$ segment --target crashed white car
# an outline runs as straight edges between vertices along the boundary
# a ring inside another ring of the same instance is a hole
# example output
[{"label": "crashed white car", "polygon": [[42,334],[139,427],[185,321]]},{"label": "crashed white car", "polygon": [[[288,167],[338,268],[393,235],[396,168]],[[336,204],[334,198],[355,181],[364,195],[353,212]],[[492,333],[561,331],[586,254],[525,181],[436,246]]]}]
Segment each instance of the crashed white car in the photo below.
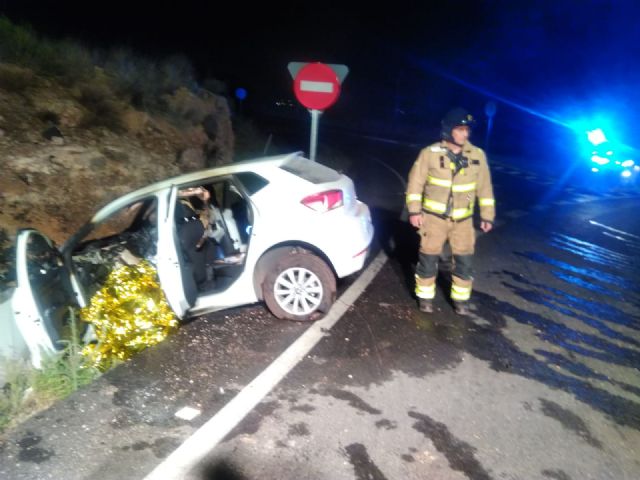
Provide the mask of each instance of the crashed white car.
[{"label": "crashed white car", "polygon": [[[145,259],[155,266],[160,285],[170,306],[180,319],[222,309],[264,301],[275,317],[302,321],[315,320],[330,308],[335,298],[337,280],[363,268],[374,233],[368,206],[358,200],[352,180],[328,167],[294,153],[238,163],[187,174],[156,183],[123,196],[107,205],[58,249],[46,237],[34,230],[22,230],[18,236],[16,257],[17,285],[11,300],[15,321],[29,349],[33,364],[39,365],[42,354],[59,349],[69,305],[84,307],[103,284],[114,262],[135,258]],[[185,214],[180,204],[189,191],[207,191],[210,198],[205,202],[211,210],[206,243],[213,246],[214,255],[209,265],[197,264],[203,258],[189,254],[203,247],[183,242],[182,228],[199,219]],[[195,274],[204,268],[208,275],[204,281]]]}]

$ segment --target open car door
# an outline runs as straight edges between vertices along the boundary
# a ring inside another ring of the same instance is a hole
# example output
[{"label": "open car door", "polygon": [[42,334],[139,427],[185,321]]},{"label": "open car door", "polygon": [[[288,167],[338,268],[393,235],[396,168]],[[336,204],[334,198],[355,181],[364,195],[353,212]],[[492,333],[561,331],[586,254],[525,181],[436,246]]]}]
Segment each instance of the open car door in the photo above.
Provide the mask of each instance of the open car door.
[{"label": "open car door", "polygon": [[[18,235],[16,249],[16,273],[17,285],[12,298],[12,308],[16,324],[28,347],[31,357],[31,362],[36,368],[40,368],[43,357],[64,348],[64,340],[69,338],[71,330],[72,310],[78,310],[79,304],[71,275],[59,251],[49,239],[35,230],[22,230]],[[87,325],[77,319],[78,332]]]},{"label": "open car door", "polygon": [[159,199],[158,210],[157,270],[160,283],[170,306],[178,318],[182,319],[197,299],[197,290],[191,273],[185,266],[175,228],[175,207],[178,196],[178,187],[172,186],[169,195],[164,195]]}]

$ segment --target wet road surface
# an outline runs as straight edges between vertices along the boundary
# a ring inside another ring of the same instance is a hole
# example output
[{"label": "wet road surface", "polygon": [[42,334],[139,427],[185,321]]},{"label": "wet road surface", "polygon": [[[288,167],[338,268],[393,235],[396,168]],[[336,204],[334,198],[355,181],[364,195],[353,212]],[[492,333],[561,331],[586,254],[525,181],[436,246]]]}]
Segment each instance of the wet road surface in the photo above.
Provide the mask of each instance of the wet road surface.
[{"label": "wet road surface", "polygon": [[[627,284],[638,280],[638,271],[629,268],[638,249],[631,240],[640,233],[638,225],[617,239],[605,234],[608,230],[588,222],[594,220],[619,228],[629,224],[635,201],[605,205],[583,205],[537,218],[524,218],[480,239],[474,315],[470,318],[456,317],[445,297],[446,281],[438,292],[437,311],[431,316],[418,312],[401,279],[407,278],[400,262],[393,257],[349,314],[264,403],[270,409],[248,433],[240,428],[189,478],[202,478],[202,471],[214,471],[218,464],[235,470],[239,478],[424,479],[602,479],[639,478],[640,468],[637,447],[640,443],[639,302]],[[572,248],[588,242],[595,259]],[[570,233],[585,240],[567,242]],[[599,287],[598,292],[584,285]]]},{"label": "wet road surface", "polygon": [[[592,199],[495,169],[500,227],[478,238],[473,316],[455,317],[448,299],[447,265],[443,263],[434,315],[420,314],[410,293],[418,239],[394,208],[402,198],[402,187],[389,188],[389,170],[375,161],[353,178],[374,213],[379,245],[390,259],[359,299],[300,364],[186,478],[281,479],[613,479],[640,478],[640,362],[640,298],[635,287],[640,277],[635,261],[640,249],[640,225],[636,217],[637,199]],[[186,324],[176,335],[102,377],[88,388],[21,425],[0,444],[0,478],[25,479],[143,478],[189,435],[230,400],[309,326],[275,320],[260,305],[208,315]],[[405,173],[407,154],[380,150],[377,158]],[[177,419],[175,412],[186,405],[203,411],[192,421]]]}]

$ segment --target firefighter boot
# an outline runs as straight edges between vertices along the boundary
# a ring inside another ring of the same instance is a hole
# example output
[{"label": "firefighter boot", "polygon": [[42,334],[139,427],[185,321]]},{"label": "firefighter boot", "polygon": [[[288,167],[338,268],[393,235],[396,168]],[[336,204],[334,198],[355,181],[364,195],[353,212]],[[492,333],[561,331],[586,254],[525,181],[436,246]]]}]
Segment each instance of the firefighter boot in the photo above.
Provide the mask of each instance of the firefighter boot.
[{"label": "firefighter boot", "polygon": [[433,303],[432,299],[429,299],[419,298],[419,310],[422,312],[429,313],[433,313]]},{"label": "firefighter boot", "polygon": [[454,309],[456,314],[462,316],[466,316],[470,315],[470,312],[468,302],[462,302],[454,301]]}]

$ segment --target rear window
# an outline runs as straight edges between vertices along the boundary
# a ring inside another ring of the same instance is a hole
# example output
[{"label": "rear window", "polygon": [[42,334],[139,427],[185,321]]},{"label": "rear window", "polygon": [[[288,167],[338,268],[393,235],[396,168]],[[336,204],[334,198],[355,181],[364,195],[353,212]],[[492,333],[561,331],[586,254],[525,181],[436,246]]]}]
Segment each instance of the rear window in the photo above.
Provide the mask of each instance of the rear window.
[{"label": "rear window", "polygon": [[315,184],[337,181],[341,178],[340,174],[334,170],[317,162],[299,157],[294,157],[279,167],[284,170],[308,181]]},{"label": "rear window", "polygon": [[250,172],[242,172],[235,175],[240,181],[250,196],[254,194],[258,191],[265,187],[268,183],[268,181],[262,177],[254,173]]}]

